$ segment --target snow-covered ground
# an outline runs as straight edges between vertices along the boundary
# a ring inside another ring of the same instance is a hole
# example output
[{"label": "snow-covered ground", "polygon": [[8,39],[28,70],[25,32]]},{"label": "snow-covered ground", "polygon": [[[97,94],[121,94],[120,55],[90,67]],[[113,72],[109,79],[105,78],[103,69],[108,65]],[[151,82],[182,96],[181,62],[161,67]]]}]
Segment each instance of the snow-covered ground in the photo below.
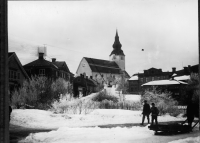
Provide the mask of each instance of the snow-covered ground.
[{"label": "snow-covered ground", "polygon": [[[11,115],[11,124],[30,128],[57,129],[49,132],[44,132],[31,134],[20,142],[32,143],[36,143],[40,142],[45,143],[64,143],[68,142],[79,143],[112,143],[117,142],[115,143],[124,142],[122,143],[143,142],[145,143],[149,141],[153,143],[155,142],[162,143],[161,140],[154,139],[154,131],[149,130],[147,126],[143,127],[139,126],[123,127],[103,128],[98,127],[98,125],[123,124],[141,123],[141,111],[135,111],[115,109],[98,109],[93,111],[89,114],[85,115],[76,115],[58,114],[54,114],[49,111],[38,110],[32,109],[14,109]],[[185,143],[191,141],[195,143],[200,139],[196,137],[198,132],[194,130],[194,132],[180,136],[180,135],[173,139],[171,143]],[[159,122],[174,121],[183,121],[186,119],[181,117],[177,118],[167,115],[158,117]],[[198,131],[198,128],[194,129]],[[176,140],[177,139],[183,139],[181,140]]]},{"label": "snow-covered ground", "polygon": [[127,101],[140,102],[141,96],[141,95],[130,94],[126,94],[128,95],[125,95],[125,100]]},{"label": "snow-covered ground", "polygon": [[[135,123],[141,123],[142,116],[141,111],[135,111],[116,109],[97,109],[93,111],[89,114],[84,115],[75,114],[77,115],[71,114],[72,115],[66,114],[53,114],[52,112],[48,111],[32,109],[14,109],[11,116],[11,124],[25,127],[38,128],[49,129],[63,127],[65,126],[70,127],[77,127],[92,126],[103,125],[114,124]],[[159,122],[176,121],[184,120],[186,119],[181,117],[177,118],[167,115],[164,116],[159,116],[158,119]]]}]

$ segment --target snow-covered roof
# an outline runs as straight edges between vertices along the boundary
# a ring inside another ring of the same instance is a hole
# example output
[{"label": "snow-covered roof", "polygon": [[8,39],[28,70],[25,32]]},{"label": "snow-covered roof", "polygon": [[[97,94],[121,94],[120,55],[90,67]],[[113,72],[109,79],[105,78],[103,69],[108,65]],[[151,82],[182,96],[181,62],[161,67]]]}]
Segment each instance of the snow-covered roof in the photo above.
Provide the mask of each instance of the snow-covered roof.
[{"label": "snow-covered roof", "polygon": [[138,80],[138,76],[133,76],[128,80]]},{"label": "snow-covered roof", "polygon": [[171,80],[156,80],[158,81],[153,81],[146,83],[140,86],[151,85],[168,85],[181,84],[188,84],[186,83],[181,81]]},{"label": "snow-covered roof", "polygon": [[190,75],[182,75],[184,76],[179,76],[173,78],[176,80],[189,80],[190,79]]}]

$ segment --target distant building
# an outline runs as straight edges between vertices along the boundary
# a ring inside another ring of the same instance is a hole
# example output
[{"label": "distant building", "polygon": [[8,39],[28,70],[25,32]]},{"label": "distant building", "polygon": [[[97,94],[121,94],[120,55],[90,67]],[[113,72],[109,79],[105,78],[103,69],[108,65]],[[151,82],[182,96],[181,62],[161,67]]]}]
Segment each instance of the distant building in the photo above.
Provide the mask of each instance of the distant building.
[{"label": "distant building", "polygon": [[39,55],[38,59],[23,66],[27,73],[28,73],[29,77],[37,75],[38,76],[45,76],[54,80],[60,77],[68,81],[70,80],[70,78],[72,75],[67,65],[64,61],[56,61],[55,57],[54,59],[53,57],[52,62],[48,61],[44,59],[44,53],[39,53]]},{"label": "distant building", "polygon": [[85,96],[97,91],[97,87],[98,83],[91,78],[93,77],[88,78],[88,77],[81,74],[81,75],[74,78],[73,83],[73,92],[74,97],[78,97]]},{"label": "distant building", "polygon": [[24,80],[29,78],[28,74],[27,74],[22,65],[15,52],[9,52],[8,55],[8,61],[9,77],[9,90],[11,94],[15,89],[16,89],[23,85],[23,82]]},{"label": "distant building", "polygon": [[76,73],[79,77],[82,74],[84,74],[89,77],[93,77],[91,78],[101,84],[111,84],[113,80],[117,79],[122,77],[128,80],[130,77],[126,71],[125,70],[125,56],[122,49],[121,48],[122,46],[119,40],[118,32],[116,32],[115,40],[113,46],[113,50],[110,55],[109,58],[110,60],[95,59],[93,58],[83,57],[83,58],[80,63],[76,72]]},{"label": "distant building", "polygon": [[135,74],[128,80],[129,84],[129,92],[135,94],[137,94],[142,91],[142,89],[141,85],[148,82],[156,80],[160,80],[169,79],[173,74],[174,73],[176,72],[176,68],[172,68],[172,72],[163,72],[162,69],[151,68],[147,70],[144,70],[144,73],[139,73]]},{"label": "distant building", "polygon": [[129,88],[128,92],[132,94],[138,94],[140,91],[140,87],[138,77],[138,75],[135,75],[133,76],[128,80]]},{"label": "distant building", "polygon": [[198,64],[196,65],[192,65],[194,66],[188,65],[188,67],[183,67],[183,69],[181,70],[179,70],[175,72],[176,76],[180,76],[189,75],[192,73],[199,73],[199,65]]}]

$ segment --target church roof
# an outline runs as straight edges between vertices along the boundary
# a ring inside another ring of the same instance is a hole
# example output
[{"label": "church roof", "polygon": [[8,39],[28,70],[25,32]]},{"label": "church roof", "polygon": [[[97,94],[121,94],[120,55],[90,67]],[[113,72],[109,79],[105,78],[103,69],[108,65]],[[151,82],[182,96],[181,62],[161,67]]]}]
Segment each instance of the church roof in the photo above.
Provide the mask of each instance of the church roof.
[{"label": "church roof", "polygon": [[106,73],[111,73],[120,74],[121,72],[121,70],[117,64],[113,61],[109,61],[105,60],[97,59],[92,58],[84,57],[85,59],[88,63],[90,67],[93,72]]}]

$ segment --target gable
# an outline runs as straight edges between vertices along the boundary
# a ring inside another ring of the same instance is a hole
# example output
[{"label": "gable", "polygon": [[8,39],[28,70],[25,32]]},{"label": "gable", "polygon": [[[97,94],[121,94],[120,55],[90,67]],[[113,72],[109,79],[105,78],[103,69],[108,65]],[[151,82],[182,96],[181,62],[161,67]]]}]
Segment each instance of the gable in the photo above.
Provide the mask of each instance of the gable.
[{"label": "gable", "polygon": [[90,67],[88,62],[87,62],[85,58],[82,58],[81,62],[80,62],[77,70],[76,73],[78,75],[85,73],[86,73],[87,76],[91,76],[92,75],[92,71]]},{"label": "gable", "polygon": [[15,53],[13,52],[14,53],[9,53],[8,56],[9,56],[8,59],[8,63],[9,69],[16,70],[20,70],[20,71],[24,76],[25,78],[29,78],[21,63]]}]

